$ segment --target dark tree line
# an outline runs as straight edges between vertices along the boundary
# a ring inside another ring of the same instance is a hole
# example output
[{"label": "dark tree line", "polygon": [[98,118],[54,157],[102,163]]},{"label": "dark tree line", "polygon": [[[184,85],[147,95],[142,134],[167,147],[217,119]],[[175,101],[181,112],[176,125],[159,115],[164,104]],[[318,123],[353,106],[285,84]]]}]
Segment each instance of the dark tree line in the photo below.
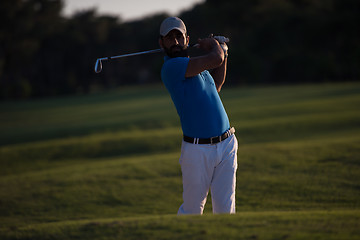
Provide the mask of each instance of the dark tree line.
[{"label": "dark tree line", "polygon": [[[0,99],[35,97],[91,92],[91,91],[116,87],[121,85],[160,82],[159,74],[163,59],[161,54],[127,58],[110,63],[104,62],[104,71],[98,75],[94,73],[94,64],[97,58],[158,48],[158,31],[160,23],[168,15],[158,14],[136,21],[124,22],[119,18],[98,15],[95,9],[79,12],[70,18],[64,18],[61,14],[63,4],[62,0],[1,0],[0,5]],[[228,84],[262,84],[360,80],[360,1],[354,0],[209,0],[179,15],[187,25],[192,42],[211,33],[225,35],[231,39],[229,57]]]}]

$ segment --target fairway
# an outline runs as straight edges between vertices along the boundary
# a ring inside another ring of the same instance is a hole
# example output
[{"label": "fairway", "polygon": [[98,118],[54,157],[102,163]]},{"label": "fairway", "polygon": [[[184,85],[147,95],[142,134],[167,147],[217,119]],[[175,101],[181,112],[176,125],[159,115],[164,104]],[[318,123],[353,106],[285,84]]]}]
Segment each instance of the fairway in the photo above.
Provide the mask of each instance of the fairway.
[{"label": "fairway", "polygon": [[181,169],[178,163],[182,133],[177,113],[164,86],[127,87],[109,92],[79,96],[0,103],[0,239],[328,239],[360,239],[360,82],[268,87],[224,87],[220,94],[239,142],[236,202],[237,215],[211,215],[211,195],[206,203],[204,216],[175,216],[182,201]]}]

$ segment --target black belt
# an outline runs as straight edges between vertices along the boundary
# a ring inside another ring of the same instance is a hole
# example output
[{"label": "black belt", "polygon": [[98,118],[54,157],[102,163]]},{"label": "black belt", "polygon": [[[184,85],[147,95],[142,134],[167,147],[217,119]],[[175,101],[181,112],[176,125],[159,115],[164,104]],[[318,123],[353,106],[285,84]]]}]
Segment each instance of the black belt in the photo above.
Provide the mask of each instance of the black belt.
[{"label": "black belt", "polygon": [[226,139],[230,136],[235,133],[235,129],[232,127],[223,134],[220,136],[213,137],[204,139],[202,138],[195,138],[189,137],[184,135],[183,138],[184,141],[189,143],[196,144],[213,144],[218,143],[225,140]]}]

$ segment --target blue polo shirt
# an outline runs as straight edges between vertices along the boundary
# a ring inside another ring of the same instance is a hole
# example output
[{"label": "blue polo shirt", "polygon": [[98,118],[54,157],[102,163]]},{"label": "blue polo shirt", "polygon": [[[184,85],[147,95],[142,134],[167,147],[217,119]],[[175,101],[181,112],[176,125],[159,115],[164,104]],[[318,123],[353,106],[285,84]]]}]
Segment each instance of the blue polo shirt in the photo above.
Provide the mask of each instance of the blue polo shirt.
[{"label": "blue polo shirt", "polygon": [[209,72],[205,71],[193,77],[185,78],[185,75],[189,61],[189,58],[185,57],[172,58],[166,57],[161,72],[161,76],[162,80],[170,94],[180,119],[184,135],[195,138],[208,138],[221,135],[230,128],[229,120],[216,88],[215,82]]}]

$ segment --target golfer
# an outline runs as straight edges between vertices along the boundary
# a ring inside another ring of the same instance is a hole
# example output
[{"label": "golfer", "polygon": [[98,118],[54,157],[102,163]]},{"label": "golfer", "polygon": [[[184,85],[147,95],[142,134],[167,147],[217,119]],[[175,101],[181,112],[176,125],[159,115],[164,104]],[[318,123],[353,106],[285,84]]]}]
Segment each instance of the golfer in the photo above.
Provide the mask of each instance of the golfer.
[{"label": "golfer", "polygon": [[213,37],[198,40],[198,47],[206,52],[205,55],[189,58],[187,51],[189,40],[185,25],[182,20],[176,17],[168,17],[161,23],[159,43],[166,53],[165,60],[161,72],[161,77],[163,82],[170,94],[180,119],[183,133],[183,139],[181,149],[180,163],[182,172],[183,190],[183,202],[178,211],[178,215],[187,214],[202,214],[207,198],[209,190],[211,190],[213,213],[235,213],[235,193],[238,143],[234,133],[234,128],[230,128],[228,117],[218,93],[225,81],[227,61],[227,48],[226,43],[221,43]]}]

